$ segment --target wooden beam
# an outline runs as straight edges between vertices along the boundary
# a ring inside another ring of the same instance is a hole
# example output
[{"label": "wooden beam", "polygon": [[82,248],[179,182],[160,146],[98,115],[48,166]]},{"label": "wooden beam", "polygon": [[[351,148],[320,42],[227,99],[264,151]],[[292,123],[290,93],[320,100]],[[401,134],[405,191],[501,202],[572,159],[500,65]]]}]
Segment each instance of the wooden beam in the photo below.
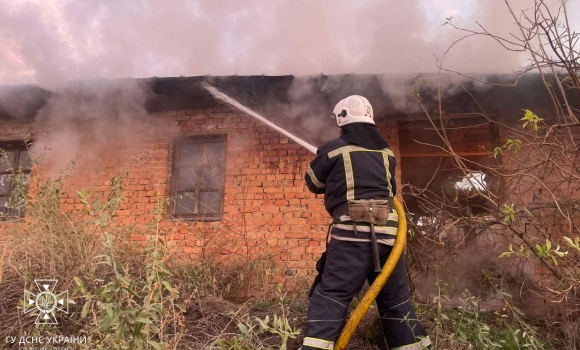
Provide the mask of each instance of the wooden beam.
[{"label": "wooden beam", "polygon": [[[424,147],[418,148],[414,147],[411,149],[400,149],[400,155],[402,158],[409,157],[448,157],[452,155],[437,147]],[[459,156],[489,156],[491,155],[490,151],[485,150],[480,147],[453,147],[453,152]]]},{"label": "wooden beam", "polygon": [[461,129],[456,129],[452,131],[451,136],[448,140],[452,143],[457,143],[462,141],[467,131],[466,127]]}]

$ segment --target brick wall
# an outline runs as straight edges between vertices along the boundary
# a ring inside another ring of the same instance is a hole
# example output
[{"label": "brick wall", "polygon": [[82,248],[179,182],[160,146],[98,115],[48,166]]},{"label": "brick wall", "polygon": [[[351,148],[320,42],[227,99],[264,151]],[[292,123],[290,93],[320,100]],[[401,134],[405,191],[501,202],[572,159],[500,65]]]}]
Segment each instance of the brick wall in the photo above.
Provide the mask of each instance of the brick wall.
[{"label": "brick wall", "polygon": [[[186,135],[226,134],[226,169],[223,220],[213,222],[178,221],[165,216],[160,225],[167,234],[167,241],[174,255],[193,260],[209,259],[231,263],[248,264],[253,259],[269,262],[268,280],[272,283],[282,283],[299,288],[312,279],[314,263],[324,250],[324,240],[329,219],[323,205],[322,196],[317,197],[308,192],[304,184],[303,175],[313,155],[291,140],[244,115],[230,109],[214,108],[203,110],[183,110],[158,113],[148,116],[147,128],[134,128],[140,132],[129,136],[131,141],[115,142],[95,150],[88,137],[82,142],[80,156],[66,183],[66,192],[62,199],[62,210],[73,213],[83,207],[75,192],[83,187],[96,196],[105,198],[108,190],[108,182],[123,167],[128,171],[125,183],[125,200],[118,212],[124,222],[143,227],[153,220],[155,207],[169,195],[171,177],[172,139]],[[0,121],[0,141],[39,137],[43,130],[35,130],[33,124],[15,121]],[[378,121],[378,125],[398,156],[398,136],[396,124]],[[15,224],[7,222],[0,223],[0,233],[8,230]],[[142,242],[148,238],[135,232],[131,238]],[[36,190],[33,183],[29,193],[33,198]],[[396,176],[400,181],[400,166]]]}]

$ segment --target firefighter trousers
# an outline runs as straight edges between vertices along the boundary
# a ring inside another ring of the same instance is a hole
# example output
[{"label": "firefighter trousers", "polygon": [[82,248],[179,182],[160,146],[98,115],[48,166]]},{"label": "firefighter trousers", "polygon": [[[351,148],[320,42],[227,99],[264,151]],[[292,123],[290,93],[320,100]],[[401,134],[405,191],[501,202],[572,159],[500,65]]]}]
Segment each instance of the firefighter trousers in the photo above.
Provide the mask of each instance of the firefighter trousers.
[{"label": "firefighter trousers", "polygon": [[[371,285],[378,275],[374,270],[371,247],[371,243],[339,240],[333,238],[328,244],[326,262],[320,283],[314,287],[308,310],[308,319],[305,329],[305,335],[302,350],[317,349],[333,349],[334,344],[346,322],[349,306],[354,296],[358,294],[367,279]],[[411,300],[403,259],[401,258],[398,262],[392,274],[383,288],[377,296],[376,300],[387,344],[391,350],[413,350],[424,349],[431,343],[427,334],[417,319]],[[381,266],[384,265],[392,249],[391,246],[379,244],[379,250]]]}]

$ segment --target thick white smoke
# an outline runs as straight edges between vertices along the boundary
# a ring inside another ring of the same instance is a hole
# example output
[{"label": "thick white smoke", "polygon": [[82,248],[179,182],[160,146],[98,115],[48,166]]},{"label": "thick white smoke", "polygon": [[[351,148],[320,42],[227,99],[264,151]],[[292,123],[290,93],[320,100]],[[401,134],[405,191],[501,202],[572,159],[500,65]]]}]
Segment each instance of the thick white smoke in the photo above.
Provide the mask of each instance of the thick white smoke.
[{"label": "thick white smoke", "polygon": [[[499,0],[362,0],[358,1],[340,0],[295,1],[289,0],[260,1],[214,0],[210,1],[112,0],[90,1],[54,0],[0,0],[0,85],[33,82],[49,87],[69,79],[199,75],[244,75],[253,74],[286,75],[361,73],[408,73],[431,72],[436,69],[434,56],[440,57],[448,46],[463,34],[443,24],[447,17],[453,17],[454,24],[478,30],[476,20],[495,34],[508,37],[510,32],[518,34],[504,2]],[[504,49],[491,39],[474,38],[460,43],[445,61],[449,68],[469,73],[512,72],[525,64],[525,59]],[[518,13],[534,3],[530,0],[512,0],[512,4]],[[578,0],[571,0],[569,13],[576,17]]]}]

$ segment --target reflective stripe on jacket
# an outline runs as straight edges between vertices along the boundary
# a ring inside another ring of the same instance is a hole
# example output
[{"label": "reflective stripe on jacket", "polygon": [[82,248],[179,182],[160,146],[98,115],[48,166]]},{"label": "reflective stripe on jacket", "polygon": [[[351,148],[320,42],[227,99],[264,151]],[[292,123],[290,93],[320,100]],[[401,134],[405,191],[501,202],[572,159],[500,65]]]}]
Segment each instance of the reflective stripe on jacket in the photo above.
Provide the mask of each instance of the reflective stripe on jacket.
[{"label": "reflective stripe on jacket", "polygon": [[379,150],[371,150],[347,143],[342,138],[337,138],[326,143],[318,149],[316,158],[312,161],[305,175],[306,185],[311,192],[324,195],[325,208],[331,214],[339,205],[355,199],[374,199],[394,197],[396,193],[395,168],[396,163],[393,151],[387,148]]}]

